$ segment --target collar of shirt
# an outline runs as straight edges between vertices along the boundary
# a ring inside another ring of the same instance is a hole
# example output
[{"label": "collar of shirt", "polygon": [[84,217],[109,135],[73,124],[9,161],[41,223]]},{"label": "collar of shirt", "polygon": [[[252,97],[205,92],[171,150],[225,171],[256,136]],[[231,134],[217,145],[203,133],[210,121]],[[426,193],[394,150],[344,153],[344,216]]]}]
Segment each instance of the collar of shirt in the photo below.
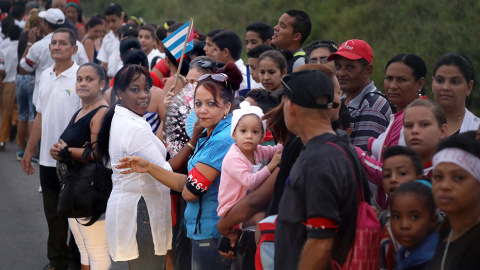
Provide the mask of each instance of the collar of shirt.
[{"label": "collar of shirt", "polygon": [[49,44],[50,44],[52,36],[53,36],[53,32],[52,32],[48,34],[41,39],[43,40],[47,40]]},{"label": "collar of shirt", "polygon": [[236,61],[235,64],[240,71],[241,71],[242,75],[246,75],[246,65],[245,67],[244,63],[242,59],[240,59]]},{"label": "collar of shirt", "polygon": [[300,47],[300,48],[292,52],[293,55],[295,55],[295,53],[302,51],[304,51],[303,48]]},{"label": "collar of shirt", "polygon": [[[349,104],[345,104],[350,108],[357,109],[360,105],[360,103],[364,95],[370,92],[373,92],[378,89],[375,86],[373,81],[369,81],[371,82],[362,90],[360,94],[355,97]],[[345,93],[342,97],[342,100],[345,100],[346,96]]]},{"label": "collar of shirt", "polygon": [[117,104],[115,108],[115,113],[123,116],[127,116],[138,119],[138,120],[142,119],[141,120],[145,121],[143,117],[126,108],[122,106]]},{"label": "collar of shirt", "polygon": [[56,76],[55,71],[55,64],[53,64],[50,68],[50,74],[55,77],[60,77],[60,76],[69,77],[76,77],[74,76],[77,71],[79,67],[75,62],[74,60],[73,63],[71,67],[70,67],[66,70],[61,73],[57,76]]}]

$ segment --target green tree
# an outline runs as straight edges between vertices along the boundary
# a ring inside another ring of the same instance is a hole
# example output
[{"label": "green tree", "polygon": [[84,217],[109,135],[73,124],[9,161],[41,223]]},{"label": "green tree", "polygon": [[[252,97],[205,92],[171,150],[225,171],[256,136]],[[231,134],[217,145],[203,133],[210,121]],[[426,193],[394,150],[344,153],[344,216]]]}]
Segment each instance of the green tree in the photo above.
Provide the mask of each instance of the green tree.
[{"label": "green tree", "polygon": [[[480,25],[478,21],[480,10],[480,2],[473,0],[409,0],[401,1],[385,0],[381,1],[369,0],[323,0],[304,0],[294,2],[285,0],[245,0],[241,1],[211,0],[198,1],[188,0],[155,1],[151,0],[118,0],[128,15],[144,17],[148,23],[161,24],[167,19],[174,19],[179,22],[185,22],[194,17],[194,27],[204,33],[216,28],[227,28],[236,31],[243,38],[245,34],[245,27],[252,22],[261,21],[274,26],[284,11],[288,9],[301,9],[310,14],[312,21],[312,32],[305,44],[312,40],[326,38],[335,40],[339,43],[352,38],[364,39],[372,46],[374,53],[374,71],[372,77],[378,88],[383,89],[384,67],[388,60],[397,54],[404,52],[418,54],[425,60],[428,70],[426,87],[428,96],[431,96],[431,78],[435,61],[443,54],[449,52],[462,52],[472,59],[474,67],[480,68],[480,52],[476,47],[480,38],[474,33],[480,33]],[[86,15],[101,14],[111,1],[81,0]],[[472,92],[473,101],[471,108],[476,115],[480,115],[479,93],[477,88]]]}]

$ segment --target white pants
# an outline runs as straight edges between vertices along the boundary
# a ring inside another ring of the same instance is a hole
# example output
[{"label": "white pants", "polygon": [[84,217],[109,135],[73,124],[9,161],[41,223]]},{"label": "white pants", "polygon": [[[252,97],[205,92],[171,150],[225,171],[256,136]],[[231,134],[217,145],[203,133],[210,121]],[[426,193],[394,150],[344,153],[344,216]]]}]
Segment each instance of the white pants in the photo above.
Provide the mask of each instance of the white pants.
[{"label": "white pants", "polygon": [[106,270],[111,269],[112,263],[108,251],[108,247],[106,239],[105,222],[105,214],[103,214],[92,226],[82,226],[79,222],[84,224],[88,222],[90,218],[68,218],[69,226],[72,232],[81,255],[81,265],[89,265],[91,270]]}]

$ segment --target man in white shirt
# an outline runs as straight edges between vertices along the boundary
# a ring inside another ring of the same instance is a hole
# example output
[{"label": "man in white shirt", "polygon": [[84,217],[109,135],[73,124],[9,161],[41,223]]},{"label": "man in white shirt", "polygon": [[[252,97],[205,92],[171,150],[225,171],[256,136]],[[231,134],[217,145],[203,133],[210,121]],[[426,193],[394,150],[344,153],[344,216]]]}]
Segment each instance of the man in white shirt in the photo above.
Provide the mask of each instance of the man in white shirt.
[{"label": "man in white shirt", "polygon": [[105,20],[110,30],[105,36],[97,56],[97,60],[101,61],[101,65],[107,70],[107,75],[110,79],[114,77],[117,72],[122,66],[122,62],[120,58],[120,53],[119,49],[120,41],[118,37],[118,30],[122,25],[124,17],[124,13],[119,5],[115,4],[110,4],[105,11]]},{"label": "man in white shirt", "polygon": [[48,154],[51,146],[56,143],[76,111],[81,108],[81,102],[75,91],[76,75],[79,66],[72,60],[72,56],[77,52],[76,37],[72,30],[65,28],[60,28],[53,33],[49,47],[51,56],[55,64],[45,69],[41,76],[39,88],[39,94],[36,108],[37,112],[29,139],[22,161],[22,168],[28,174],[34,174],[34,169],[31,160],[36,151],[36,146],[40,139],[42,140],[40,151],[40,182],[42,189],[45,214],[49,230],[47,255],[50,262],[44,269],[66,269],[69,262],[67,241],[68,231],[68,223],[67,218],[59,217],[56,212],[60,185],[56,172],[56,161]]},{"label": "man in white shirt", "polygon": [[[46,36],[37,42],[35,42],[36,37],[41,29],[36,29],[34,28],[29,31],[28,43],[23,56],[20,62],[20,67],[27,73],[35,72],[35,85],[32,102],[36,105],[38,94],[40,78],[43,71],[54,64],[54,61],[50,55],[49,51],[49,47],[54,31],[64,26],[65,18],[64,13],[59,9],[51,8],[46,11],[39,12],[38,17],[45,19],[40,21],[40,28],[45,32]],[[88,57],[84,48],[80,42],[76,41],[77,53],[71,58],[79,65],[81,65],[88,62]]]},{"label": "man in white shirt", "polygon": [[247,76],[247,70],[242,59],[240,58],[243,44],[241,38],[233,31],[227,30],[221,32],[217,34],[212,38],[213,46],[213,53],[214,57],[217,61],[221,61],[225,63],[234,62],[242,74],[243,80],[240,86],[239,90],[250,89],[262,87],[261,84],[257,84],[252,78],[251,76]]}]

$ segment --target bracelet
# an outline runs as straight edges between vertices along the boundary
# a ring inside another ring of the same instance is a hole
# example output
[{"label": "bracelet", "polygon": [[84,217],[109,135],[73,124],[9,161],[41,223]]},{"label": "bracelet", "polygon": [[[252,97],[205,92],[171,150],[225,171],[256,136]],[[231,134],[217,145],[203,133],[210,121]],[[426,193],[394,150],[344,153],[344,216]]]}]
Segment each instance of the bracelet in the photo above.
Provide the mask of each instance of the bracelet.
[{"label": "bracelet", "polygon": [[195,151],[196,147],[194,146],[189,142],[187,142],[187,145],[193,150],[191,151]]},{"label": "bracelet", "polygon": [[34,44],[32,42],[28,42],[27,45],[28,46],[32,46]]},{"label": "bracelet", "polygon": [[58,156],[62,158],[67,158],[71,157],[71,153],[68,150],[69,146],[64,147],[62,150],[59,151]]}]

